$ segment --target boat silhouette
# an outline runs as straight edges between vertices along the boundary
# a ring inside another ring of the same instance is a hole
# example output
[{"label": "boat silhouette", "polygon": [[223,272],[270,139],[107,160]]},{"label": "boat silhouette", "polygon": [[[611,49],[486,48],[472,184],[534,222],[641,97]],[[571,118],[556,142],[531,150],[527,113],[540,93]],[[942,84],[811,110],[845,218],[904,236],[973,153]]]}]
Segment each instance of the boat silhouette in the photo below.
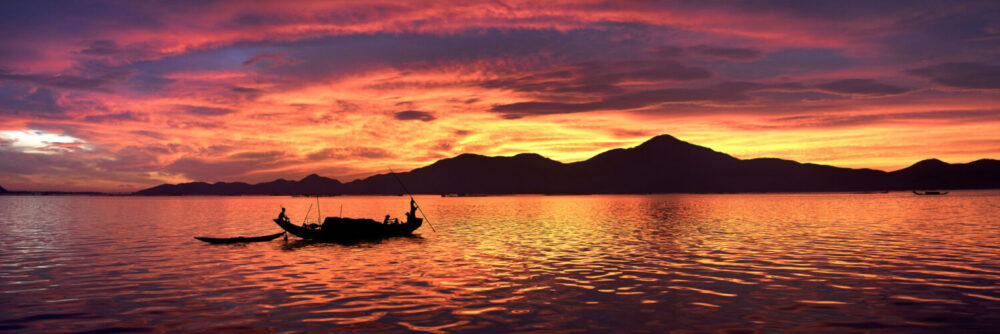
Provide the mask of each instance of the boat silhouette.
[{"label": "boat silhouette", "polygon": [[915,190],[914,189],[913,193],[917,195],[944,195],[948,194],[948,192],[930,191],[919,192]]},{"label": "boat silhouette", "polygon": [[410,209],[406,216],[406,221],[402,223],[391,223],[388,214],[383,222],[379,222],[373,219],[361,218],[326,217],[322,224],[311,224],[295,225],[283,215],[273,221],[289,233],[303,239],[318,241],[325,241],[344,242],[385,238],[410,235],[422,225],[424,219],[416,217],[417,205],[411,197]]},{"label": "boat silhouette", "polygon": [[243,237],[243,236],[228,238],[198,237],[195,237],[195,239],[206,242],[216,244],[242,243],[251,242],[257,242],[270,241],[279,238],[287,232],[281,232],[275,234],[253,237]]},{"label": "boat silhouette", "polygon": [[373,219],[359,218],[326,217],[322,225],[316,224],[310,224],[302,226],[296,225],[287,220],[274,219],[275,223],[289,233],[300,238],[317,241],[350,241],[387,238],[391,237],[412,235],[412,233],[422,225],[423,219],[411,216],[405,222],[397,224],[379,222]]}]

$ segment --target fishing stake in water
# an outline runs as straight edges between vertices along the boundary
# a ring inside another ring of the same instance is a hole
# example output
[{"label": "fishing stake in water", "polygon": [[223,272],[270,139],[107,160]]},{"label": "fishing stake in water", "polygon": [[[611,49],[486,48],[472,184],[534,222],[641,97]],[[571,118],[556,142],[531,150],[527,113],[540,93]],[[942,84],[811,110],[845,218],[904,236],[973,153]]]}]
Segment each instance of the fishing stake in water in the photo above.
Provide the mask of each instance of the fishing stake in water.
[{"label": "fishing stake in water", "polygon": [[[390,174],[394,176],[394,177],[399,183],[406,192],[413,202],[416,204],[415,200],[412,195],[402,182],[401,180],[394,172],[390,166],[389,171],[390,169]],[[423,212],[421,207],[420,208],[419,204],[416,205],[421,214],[427,222],[428,224],[432,229],[432,231],[436,232],[436,230],[431,223],[424,212]]]}]

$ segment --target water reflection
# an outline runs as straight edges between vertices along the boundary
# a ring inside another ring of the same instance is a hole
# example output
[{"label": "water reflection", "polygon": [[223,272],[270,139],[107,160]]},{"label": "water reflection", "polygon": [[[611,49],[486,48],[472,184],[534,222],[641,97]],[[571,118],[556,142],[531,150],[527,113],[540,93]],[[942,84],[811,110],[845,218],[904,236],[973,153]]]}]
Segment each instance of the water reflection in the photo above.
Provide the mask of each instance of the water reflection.
[{"label": "water reflection", "polygon": [[[291,240],[235,245],[209,245],[190,238],[196,235],[263,235],[280,231],[270,219],[282,205],[296,223],[316,199],[283,197],[0,197],[0,297],[0,330],[26,331],[242,330],[259,331],[353,330],[446,332],[465,331],[525,331],[556,328],[594,331],[743,330],[836,331],[851,330],[986,330],[1000,321],[1000,237],[993,214],[1000,205],[998,192],[972,191],[931,198],[904,193],[878,194],[671,195],[644,196],[519,196],[464,198],[417,197],[439,232],[422,227],[416,237],[343,245]],[[321,199],[326,215],[343,204],[345,216],[377,218],[406,208],[402,197],[335,197]]]}]

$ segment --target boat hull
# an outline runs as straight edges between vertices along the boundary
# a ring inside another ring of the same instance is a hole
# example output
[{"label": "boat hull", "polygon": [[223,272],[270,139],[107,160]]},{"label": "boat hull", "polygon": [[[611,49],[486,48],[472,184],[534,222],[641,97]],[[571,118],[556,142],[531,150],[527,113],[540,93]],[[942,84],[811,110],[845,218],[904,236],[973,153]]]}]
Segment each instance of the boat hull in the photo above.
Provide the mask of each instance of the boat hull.
[{"label": "boat hull", "polygon": [[913,191],[914,194],[919,195],[946,195],[949,193],[947,192],[931,191],[927,191],[923,192]]},{"label": "boat hull", "polygon": [[416,218],[401,224],[385,224],[369,219],[360,219],[328,217],[322,226],[312,228],[295,225],[288,221],[274,219],[275,223],[289,233],[303,239],[319,241],[347,241],[368,240],[410,235],[422,225],[422,218]]},{"label": "boat hull", "polygon": [[195,239],[206,242],[216,244],[240,243],[253,242],[259,242],[270,241],[279,238],[287,232],[281,232],[275,234],[263,236],[253,237],[245,237],[223,238],[201,237],[195,237]]}]

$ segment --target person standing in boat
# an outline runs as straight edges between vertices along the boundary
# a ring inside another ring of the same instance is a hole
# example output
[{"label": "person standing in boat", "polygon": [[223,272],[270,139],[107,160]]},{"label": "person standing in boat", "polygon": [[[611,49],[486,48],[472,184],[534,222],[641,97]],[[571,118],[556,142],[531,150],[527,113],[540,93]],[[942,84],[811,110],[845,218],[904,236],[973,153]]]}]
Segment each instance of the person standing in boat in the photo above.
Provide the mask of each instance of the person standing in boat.
[{"label": "person standing in boat", "polygon": [[413,221],[416,216],[415,215],[417,209],[416,205],[415,200],[411,198],[410,206],[410,210],[406,215],[407,220],[406,221],[407,223]]}]

